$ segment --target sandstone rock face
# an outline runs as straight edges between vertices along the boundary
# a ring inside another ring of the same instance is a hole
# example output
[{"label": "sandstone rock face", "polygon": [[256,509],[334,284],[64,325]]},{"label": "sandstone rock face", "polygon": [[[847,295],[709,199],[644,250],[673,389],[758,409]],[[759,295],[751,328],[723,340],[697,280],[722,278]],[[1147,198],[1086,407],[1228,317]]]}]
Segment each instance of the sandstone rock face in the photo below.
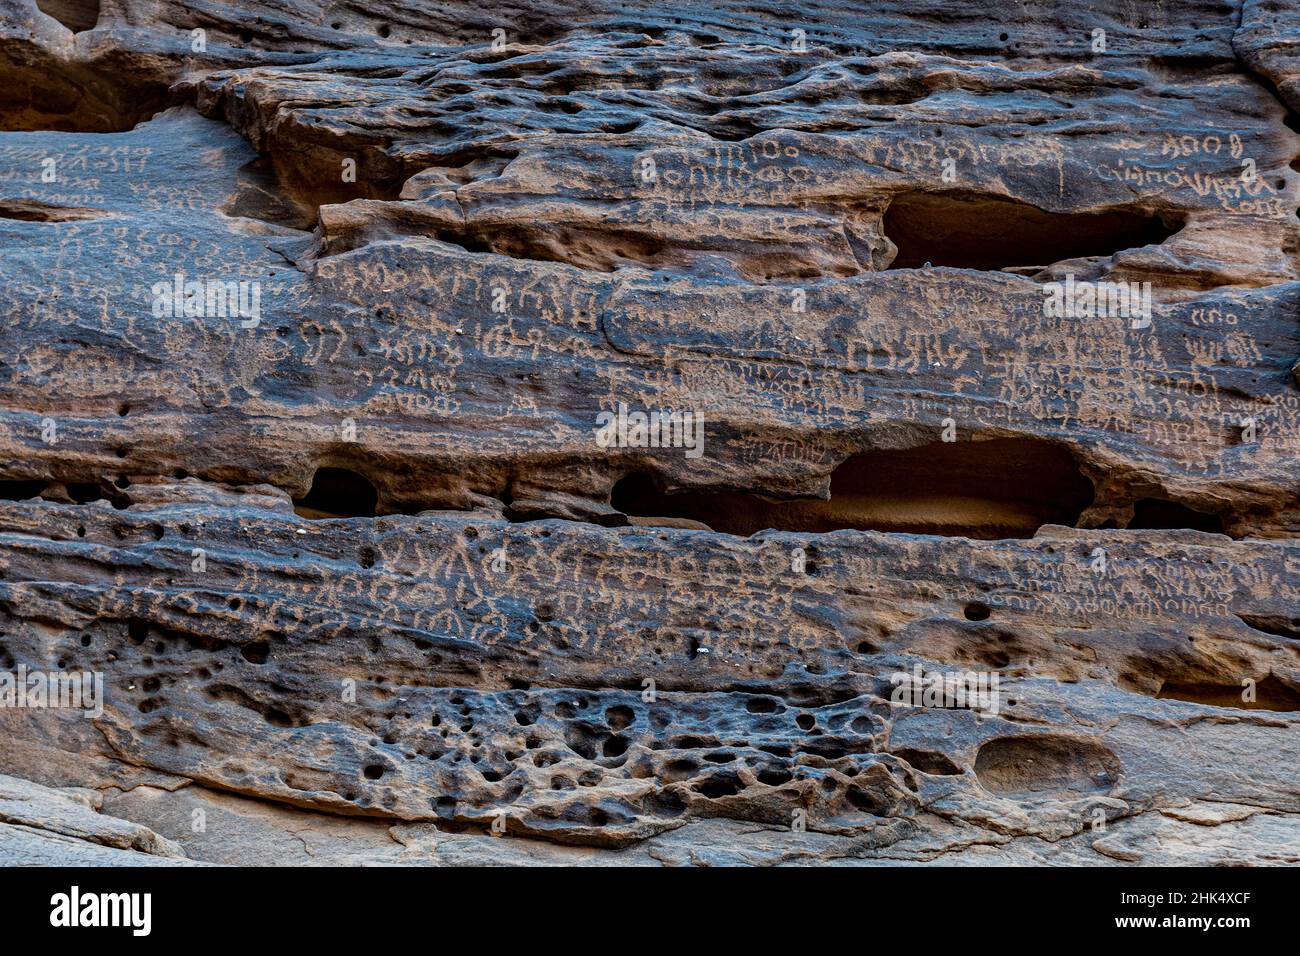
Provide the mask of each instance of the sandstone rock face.
[{"label": "sandstone rock face", "polygon": [[[0,262],[4,283],[0,403],[0,859],[20,862],[290,864],[1296,863],[1300,854],[1300,11],[1281,0],[1068,9],[1019,4],[712,3],[705,8],[582,0],[497,4],[0,0]],[[649,412],[675,416],[663,430],[638,428]]]}]

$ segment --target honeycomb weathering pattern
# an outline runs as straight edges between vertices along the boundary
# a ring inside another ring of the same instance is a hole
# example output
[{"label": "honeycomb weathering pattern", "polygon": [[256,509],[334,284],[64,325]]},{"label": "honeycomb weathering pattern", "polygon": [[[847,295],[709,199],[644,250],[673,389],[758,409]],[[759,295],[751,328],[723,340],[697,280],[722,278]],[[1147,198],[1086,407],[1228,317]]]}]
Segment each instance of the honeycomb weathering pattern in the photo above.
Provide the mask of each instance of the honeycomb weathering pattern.
[{"label": "honeycomb weathering pattern", "polygon": [[[208,3],[0,0],[0,311],[0,858],[13,862],[186,863],[1292,863],[1300,861],[1300,172],[1300,12],[1289,2],[1056,4],[774,3]],[[101,677],[98,712],[17,704],[17,675]],[[640,441],[638,413],[674,413],[653,445]]]}]

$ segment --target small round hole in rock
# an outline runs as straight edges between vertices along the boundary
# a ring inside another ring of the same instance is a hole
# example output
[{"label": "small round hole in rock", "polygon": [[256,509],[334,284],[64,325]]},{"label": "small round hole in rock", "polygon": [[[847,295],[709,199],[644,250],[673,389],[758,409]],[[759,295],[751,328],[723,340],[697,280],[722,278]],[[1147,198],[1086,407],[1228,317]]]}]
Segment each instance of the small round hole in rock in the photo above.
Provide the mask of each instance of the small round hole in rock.
[{"label": "small round hole in rock", "polygon": [[269,643],[265,641],[259,641],[244,646],[241,650],[241,654],[244,659],[249,662],[257,665],[261,665],[265,663],[269,656]]}]

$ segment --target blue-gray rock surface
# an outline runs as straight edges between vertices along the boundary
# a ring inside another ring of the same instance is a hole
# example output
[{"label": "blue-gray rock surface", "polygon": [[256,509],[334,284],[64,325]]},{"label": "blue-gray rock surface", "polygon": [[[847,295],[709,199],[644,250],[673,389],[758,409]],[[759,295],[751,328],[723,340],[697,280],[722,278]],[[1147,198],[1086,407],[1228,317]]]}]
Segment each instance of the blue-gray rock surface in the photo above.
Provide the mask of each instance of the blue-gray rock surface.
[{"label": "blue-gray rock surface", "polygon": [[[6,674],[102,676],[102,708],[0,707],[0,861],[282,864],[1278,864],[1300,862],[1300,15],[1292,3],[1240,1],[1059,9],[1004,3],[608,4],[604,0],[505,4],[0,0],[0,704]],[[623,409],[688,412],[704,423],[701,443],[657,448],[600,440],[600,417]],[[936,675],[997,679],[993,697],[956,706],[899,693]],[[1058,290],[1144,288],[1149,312],[1051,305]],[[172,295],[195,281],[229,300]]]}]

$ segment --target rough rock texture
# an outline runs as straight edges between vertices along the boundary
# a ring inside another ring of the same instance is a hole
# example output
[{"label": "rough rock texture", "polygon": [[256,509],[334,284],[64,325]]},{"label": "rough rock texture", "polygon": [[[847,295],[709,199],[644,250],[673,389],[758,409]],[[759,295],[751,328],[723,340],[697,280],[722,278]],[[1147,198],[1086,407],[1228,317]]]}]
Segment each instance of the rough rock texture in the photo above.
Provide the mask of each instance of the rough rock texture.
[{"label": "rough rock texture", "polygon": [[177,865],[189,862],[183,850],[175,843],[140,825],[101,814],[103,794],[92,790],[56,790],[13,777],[0,775],[0,854],[7,864],[38,865]]},{"label": "rough rock texture", "polygon": [[[1292,863],[1300,861],[1300,120],[1300,10],[1282,0],[1145,5],[750,3],[693,7],[544,1],[514,5],[0,0],[0,311],[0,671],[102,673],[103,713],[1,706],[0,859],[303,864]],[[597,416],[624,407],[701,414],[704,451],[598,445]],[[1051,315],[1044,291],[1064,281],[1151,283],[1152,319]],[[935,707],[890,699],[914,668],[998,677],[997,707]],[[257,316],[158,308],[176,277],[256,284]]]}]

